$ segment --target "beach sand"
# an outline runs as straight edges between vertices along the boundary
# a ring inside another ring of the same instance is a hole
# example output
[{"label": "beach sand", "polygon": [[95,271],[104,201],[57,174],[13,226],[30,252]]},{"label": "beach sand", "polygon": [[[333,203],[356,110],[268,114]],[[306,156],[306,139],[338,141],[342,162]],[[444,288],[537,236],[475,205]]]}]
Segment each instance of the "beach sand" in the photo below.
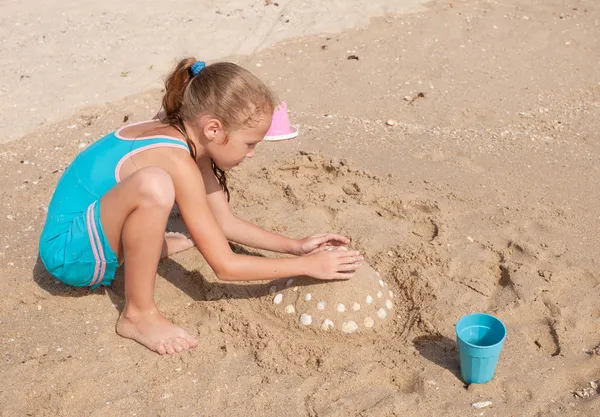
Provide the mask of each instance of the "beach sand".
[{"label": "beach sand", "polygon": [[68,118],[84,106],[102,105],[162,85],[163,78],[181,56],[193,55],[202,60],[220,59],[231,55],[248,56],[286,39],[320,33],[336,33],[368,24],[371,18],[387,14],[423,10],[423,0],[371,0],[367,2],[360,0],[329,1],[311,0],[226,0],[180,0],[173,2],[154,0],[124,2],[119,0],[90,1],[72,0],[25,1],[7,0],[2,2],[2,14],[0,18],[0,128],[0,144],[16,139],[41,127]]},{"label": "beach sand", "polygon": [[[237,215],[268,229],[294,237],[325,231],[345,233],[394,292],[394,306],[385,327],[348,334],[302,327],[295,316],[273,308],[270,283],[220,283],[195,249],[160,262],[156,289],[157,305],[167,318],[188,329],[201,340],[196,350],[164,358],[116,335],[113,329],[124,300],[122,270],[111,287],[91,291],[68,287],[50,278],[37,259],[37,241],[52,190],[65,166],[86,145],[127,122],[149,119],[159,110],[160,87],[143,90],[108,103],[81,108],[56,122],[38,127],[20,139],[0,146],[2,244],[0,248],[0,351],[3,357],[0,373],[0,415],[69,416],[242,416],[599,416],[599,394],[588,385],[600,375],[600,316],[599,227],[600,81],[596,67],[600,59],[600,7],[590,0],[430,2],[425,10],[374,17],[368,25],[335,34],[318,34],[285,40],[250,54],[229,56],[263,78],[288,105],[290,117],[301,133],[295,140],[258,145],[256,156],[231,172],[232,207]],[[478,311],[494,314],[506,323],[508,334],[494,379],[487,384],[466,386],[460,379],[454,324],[465,314]],[[180,219],[174,213],[169,228],[181,231]],[[484,400],[493,402],[483,409],[472,406]],[[173,62],[171,57],[159,64],[166,69]],[[12,121],[27,129],[24,117]],[[108,78],[102,89],[120,81]]]}]

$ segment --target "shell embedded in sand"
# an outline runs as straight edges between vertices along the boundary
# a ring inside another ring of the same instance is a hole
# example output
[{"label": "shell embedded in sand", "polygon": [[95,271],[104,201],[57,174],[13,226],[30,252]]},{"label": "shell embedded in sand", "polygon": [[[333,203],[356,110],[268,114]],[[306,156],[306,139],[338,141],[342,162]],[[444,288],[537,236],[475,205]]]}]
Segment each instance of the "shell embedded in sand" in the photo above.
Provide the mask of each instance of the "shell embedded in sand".
[{"label": "shell embedded in sand", "polygon": [[321,281],[306,277],[293,277],[293,284],[285,285],[292,279],[284,279],[275,284],[279,290],[276,301],[268,304],[281,314],[295,316],[295,323],[301,328],[316,326],[324,330],[334,331],[346,334],[354,333],[360,330],[365,331],[375,331],[393,321],[384,319],[390,315],[390,310],[393,305],[387,296],[390,288],[386,284],[382,287],[379,281],[383,281],[368,264],[364,263],[355,271],[352,279],[347,280]]},{"label": "shell embedded in sand", "polygon": [[342,326],[342,331],[346,333],[354,333],[357,329],[358,331],[358,325],[353,321],[347,321],[349,322],[345,322]]},{"label": "shell embedded in sand", "polygon": [[333,321],[329,319],[325,319],[322,324],[321,327],[323,330],[327,330],[334,327],[334,325]]},{"label": "shell embedded in sand", "polygon": [[309,325],[312,324],[312,316],[305,313],[304,313],[300,316],[300,320],[301,324],[305,325]]},{"label": "shell embedded in sand", "polygon": [[281,303],[283,298],[283,294],[279,293],[281,294],[277,294],[273,299],[273,303],[277,305]]},{"label": "shell embedded in sand", "polygon": [[389,297],[390,299],[394,297],[392,296],[394,296],[392,291],[390,289],[389,293]]},{"label": "shell embedded in sand", "polygon": [[379,278],[378,282],[381,287],[384,287],[384,281],[380,279]]}]

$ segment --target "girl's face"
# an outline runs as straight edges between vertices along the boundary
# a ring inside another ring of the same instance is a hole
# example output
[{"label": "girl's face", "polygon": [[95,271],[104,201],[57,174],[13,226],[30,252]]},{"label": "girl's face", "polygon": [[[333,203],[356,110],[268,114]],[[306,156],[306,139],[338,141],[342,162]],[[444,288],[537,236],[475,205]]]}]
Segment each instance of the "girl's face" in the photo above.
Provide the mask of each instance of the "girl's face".
[{"label": "girl's face", "polygon": [[260,121],[252,127],[243,127],[237,130],[228,132],[223,130],[220,133],[209,145],[207,150],[217,166],[222,170],[227,171],[240,164],[247,157],[252,158],[254,155],[255,148],[264,138],[270,127],[272,119],[272,115],[261,115],[256,118]]}]

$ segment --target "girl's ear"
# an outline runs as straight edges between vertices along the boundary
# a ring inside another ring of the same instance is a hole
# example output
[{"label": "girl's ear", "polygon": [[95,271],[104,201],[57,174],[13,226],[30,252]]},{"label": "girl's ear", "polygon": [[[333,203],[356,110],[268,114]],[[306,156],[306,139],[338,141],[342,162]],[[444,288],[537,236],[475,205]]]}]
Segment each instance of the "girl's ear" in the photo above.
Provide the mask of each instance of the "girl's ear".
[{"label": "girl's ear", "polygon": [[205,137],[209,140],[217,140],[224,136],[225,131],[223,126],[221,122],[217,119],[211,118],[204,124],[203,131]]}]

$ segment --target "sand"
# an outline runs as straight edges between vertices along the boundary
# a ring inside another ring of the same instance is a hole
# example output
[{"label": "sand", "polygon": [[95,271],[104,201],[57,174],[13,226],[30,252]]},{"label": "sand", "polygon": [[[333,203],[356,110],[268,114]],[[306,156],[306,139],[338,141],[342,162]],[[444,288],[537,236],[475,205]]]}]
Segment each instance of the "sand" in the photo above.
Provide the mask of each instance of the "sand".
[{"label": "sand", "polygon": [[[269,282],[231,284],[218,281],[199,253],[192,249],[160,263],[156,302],[165,315],[200,338],[198,349],[171,357],[162,357],[115,334],[114,326],[123,302],[122,270],[111,288],[92,291],[67,287],[51,279],[37,261],[37,241],[51,192],[62,170],[83,146],[128,121],[145,120],[157,111],[161,90],[152,88],[107,104],[83,109],[0,147],[2,244],[0,248],[0,345],[1,415],[70,416],[178,416],[249,415],[272,416],[594,416],[600,413],[598,394],[588,383],[600,379],[600,274],[598,270],[599,224],[600,86],[596,68],[599,61],[600,9],[591,0],[433,2],[423,12],[374,18],[367,27],[285,41],[236,60],[253,69],[288,102],[291,119],[302,132],[296,140],[260,144],[257,157],[232,171],[232,207],[238,215],[273,231],[296,237],[327,231],[345,233],[394,292],[394,308],[387,324],[372,332],[345,333],[307,330],[293,317],[274,309]],[[454,325],[462,315],[476,310],[495,314],[507,325],[508,335],[495,377],[489,384],[467,386],[460,380]],[[181,223],[174,214],[169,228],[180,231]]]},{"label": "sand", "polygon": [[175,2],[148,0],[143,2],[52,0],[21,2],[14,0],[2,1],[2,15],[0,19],[0,70],[0,144],[14,140],[43,126],[68,118],[83,106],[99,105],[117,100],[148,89],[161,87],[164,75],[175,65],[176,57],[193,56],[205,60],[219,59],[230,55],[247,56],[289,38],[320,33],[334,33],[368,24],[370,18],[392,13],[422,10],[423,0],[368,0],[321,1],[317,0],[249,0],[205,1],[181,0]]}]

